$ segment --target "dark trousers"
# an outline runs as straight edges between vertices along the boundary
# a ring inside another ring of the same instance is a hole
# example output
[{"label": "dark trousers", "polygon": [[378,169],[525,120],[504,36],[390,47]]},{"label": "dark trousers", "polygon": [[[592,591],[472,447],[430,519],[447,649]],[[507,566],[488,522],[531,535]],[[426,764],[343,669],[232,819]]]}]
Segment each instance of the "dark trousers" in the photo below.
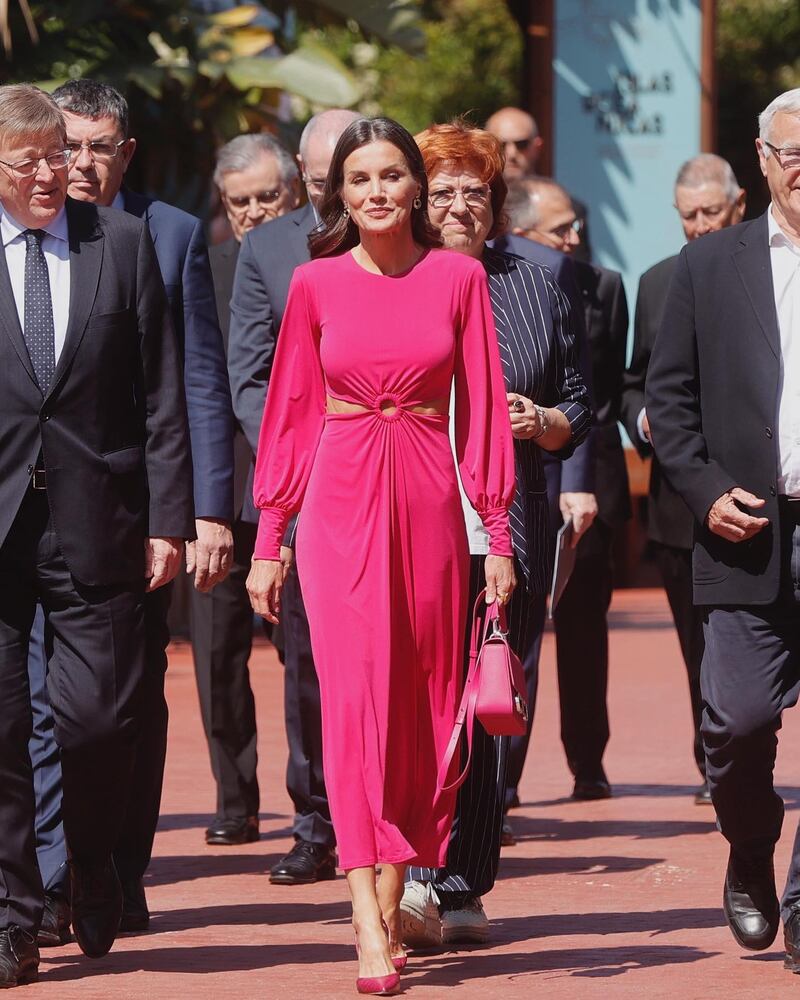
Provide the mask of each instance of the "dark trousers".
[{"label": "dark trousers", "polygon": [[[705,623],[705,650],[700,681],[705,705],[701,730],[707,759],[707,776],[720,830],[736,852],[745,857],[770,855],[780,835],[785,807],[773,784],[773,771],[783,710],[796,704],[800,690],[800,527],[792,521],[800,519],[800,510],[791,520],[781,506],[782,581],[778,601],[768,606],[731,606],[706,608]],[[800,901],[800,832],[799,828],[782,902],[783,912]]]},{"label": "dark trousers", "polygon": [[218,818],[232,819],[258,815],[260,802],[257,775],[257,736],[254,695],[251,688],[248,662],[252,651],[253,613],[246,586],[256,534],[256,525],[238,521],[234,525],[234,561],[228,577],[207,594],[191,589],[191,636],[201,713],[217,790],[216,813]]},{"label": "dark trousers", "polygon": [[[491,737],[477,721],[473,735],[472,762],[467,778],[459,790],[445,868],[408,867],[406,880],[432,882],[444,909],[459,909],[468,899],[487,894],[494,887],[500,856],[500,844],[505,798],[509,737]],[[508,607],[509,643],[520,656],[524,655],[541,634],[544,620],[544,597],[531,599],[524,585],[520,582],[515,590]],[[473,606],[478,594],[485,585],[483,556],[471,556],[469,608]],[[471,615],[467,623],[464,664],[465,678],[469,665]],[[521,581],[521,573],[517,567],[517,577]]]},{"label": "dark trousers", "polygon": [[34,832],[35,812],[34,781],[28,746],[32,730],[27,648],[38,601],[53,639],[47,681],[53,713],[55,737],[61,749],[64,828],[72,857],[81,862],[110,856],[124,821],[125,798],[131,772],[145,656],[143,580],[112,587],[88,587],[75,581],[63,559],[51,520],[46,493],[29,490],[0,551],[0,688],[4,695],[0,718],[0,884],[4,889],[0,907],[0,929],[15,923],[35,935],[41,918],[43,887],[36,859]]},{"label": "dark trousers", "polygon": [[518,790],[524,768],[531,736],[538,690],[539,664],[545,622],[546,598],[542,596],[533,600],[531,632],[532,638],[526,653],[521,645],[519,654],[523,667],[527,689],[529,712],[528,726],[524,735],[510,737],[508,749],[507,780],[505,792],[504,811],[520,806]]},{"label": "dark trousers", "polygon": [[692,552],[688,550],[653,542],[653,550],[659,567],[678,637],[687,674],[693,723],[693,751],[695,760],[701,775],[705,776],[705,758],[700,731],[702,716],[702,697],[700,687],[700,673],[704,649],[703,624],[704,614],[703,609],[693,604]]},{"label": "dark trousers", "polygon": [[602,759],[609,737],[609,724],[606,700],[608,673],[608,638],[607,615],[612,595],[613,581],[611,554],[612,529],[602,521],[596,520],[579,542],[575,567],[554,615],[561,722],[561,737],[570,769],[576,777],[592,779],[602,774]]},{"label": "dark trousers", "polygon": [[45,890],[52,893],[67,894],[69,883],[66,846],[62,818],[62,785],[60,751],[54,735],[54,720],[47,691],[47,664],[50,657],[45,645],[45,621],[42,609],[38,604],[29,643],[28,671],[33,728],[28,747],[33,771],[36,806],[36,849],[39,868]]},{"label": "dark trousers", "polygon": [[[168,585],[144,596],[145,640],[145,658],[140,685],[140,695],[143,708],[137,727],[131,771],[127,779],[124,815],[113,856],[120,878],[130,881],[140,879],[149,865],[159,815],[167,742],[168,709],[164,689],[169,633],[167,623],[172,587]],[[40,672],[39,651],[43,649],[48,660],[53,641],[51,626],[41,627],[37,617],[32,635],[28,667],[32,695],[35,738],[30,746],[36,792],[36,844],[45,888],[52,891],[64,891],[63,870],[53,868],[59,857],[67,855],[63,828],[59,821],[62,780],[59,750],[53,728],[53,711],[48,693],[37,681]]]},{"label": "dark trousers", "polygon": [[285,682],[285,722],[289,751],[286,784],[295,809],[293,832],[294,838],[334,847],[335,839],[323,776],[320,692],[311,647],[309,626],[296,567],[292,568],[285,582],[282,597],[281,623],[283,627]]}]

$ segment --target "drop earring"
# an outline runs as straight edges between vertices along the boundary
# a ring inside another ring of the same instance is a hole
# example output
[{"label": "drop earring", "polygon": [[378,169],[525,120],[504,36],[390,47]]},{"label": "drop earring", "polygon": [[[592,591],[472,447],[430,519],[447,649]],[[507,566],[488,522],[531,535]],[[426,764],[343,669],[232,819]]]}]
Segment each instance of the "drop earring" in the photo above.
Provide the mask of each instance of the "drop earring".
[{"label": "drop earring", "polygon": [[347,205],[343,205],[342,212],[343,218],[348,219],[350,215],[350,213],[349,209]]},{"label": "drop earring", "polygon": [[421,199],[418,194],[413,201],[413,205],[414,209],[419,210],[422,205]]}]

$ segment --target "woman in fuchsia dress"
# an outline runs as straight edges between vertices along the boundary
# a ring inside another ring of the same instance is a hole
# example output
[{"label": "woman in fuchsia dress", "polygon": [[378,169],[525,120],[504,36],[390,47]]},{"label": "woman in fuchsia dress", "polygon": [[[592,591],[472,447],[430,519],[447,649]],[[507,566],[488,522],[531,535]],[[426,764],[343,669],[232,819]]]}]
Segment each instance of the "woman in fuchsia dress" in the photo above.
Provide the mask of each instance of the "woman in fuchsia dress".
[{"label": "woman in fuchsia dress", "polygon": [[[394,992],[403,963],[398,914],[405,864],[444,864],[455,796],[437,793],[437,768],[450,737],[459,695],[469,556],[448,429],[448,401],[455,381],[457,458],[461,481],[492,538],[487,565],[488,597],[506,600],[514,586],[508,512],[514,489],[514,459],[501,366],[484,271],[478,261],[443,249],[426,216],[427,184],[421,156],[409,133],[388,119],[353,122],[337,144],[321,209],[325,228],[310,241],[313,260],[295,271],[280,334],[259,441],[254,493],[261,519],[249,586],[256,610],[276,621],[283,575],[279,548],[289,517],[302,506],[295,545],[321,691],[324,771],[341,864],[348,876],[360,953],[359,992]],[[383,869],[376,890],[375,864]]]}]

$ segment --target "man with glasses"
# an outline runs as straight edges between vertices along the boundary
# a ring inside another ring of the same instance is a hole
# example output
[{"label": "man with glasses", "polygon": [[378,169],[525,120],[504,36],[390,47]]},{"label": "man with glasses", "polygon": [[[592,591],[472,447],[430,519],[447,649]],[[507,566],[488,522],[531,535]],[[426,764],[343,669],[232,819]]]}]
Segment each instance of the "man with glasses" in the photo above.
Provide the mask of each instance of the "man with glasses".
[{"label": "man with glasses", "polygon": [[723,890],[723,909],[734,939],[747,950],[765,950],[772,945],[783,917],[786,969],[800,974],[800,833],[796,836],[782,900],[777,899],[773,858],[783,821],[784,803],[774,787],[773,772],[783,710],[796,705],[800,691],[800,91],[799,87],[779,95],[759,116],[758,157],[772,200],[766,212],[757,219],[719,230],[685,244],[675,265],[661,325],[651,357],[645,395],[649,430],[662,470],[694,515],[693,581],[695,602],[702,606],[705,647],[701,671],[703,711],[701,728],[710,790],[719,829],[730,846]]},{"label": "man with glasses", "polygon": [[492,114],[486,122],[486,129],[496,137],[502,145],[505,159],[504,176],[509,183],[527,176],[535,175],[537,162],[543,143],[535,119],[528,113],[517,107],[507,106]]},{"label": "man with glasses", "polygon": [[[595,426],[592,433],[594,485],[593,492],[563,489],[573,478],[572,464],[585,459],[580,450],[566,462],[545,461],[545,470],[556,525],[569,518],[581,528],[575,568],[554,615],[561,714],[561,738],[574,779],[573,798],[581,800],[607,798],[612,792],[602,763],[609,736],[607,704],[608,650],[607,614],[613,588],[612,536],[631,515],[627,470],[618,425],[627,346],[628,308],[620,273],[575,260],[575,276],[581,293],[590,356]],[[511,185],[506,205],[513,233],[572,256],[578,243],[577,221],[570,197],[564,189],[548,178],[526,178]]]},{"label": "man with glasses", "polygon": [[[153,239],[181,357],[188,413],[194,485],[196,542],[187,544],[186,564],[197,588],[208,590],[227,575],[232,554],[233,429],[229,387],[201,221],[172,206],[140,196],[123,186],[124,177],[136,149],[136,140],[128,135],[128,108],[121,94],[107,85],[88,80],[74,80],[58,88],[52,96],[63,113],[69,150],[68,193],[75,200],[118,209],[144,220]],[[127,783],[127,809],[114,852],[114,862],[123,887],[124,907],[120,927],[126,931],[145,930],[150,920],[142,880],[149,862],[159,813],[166,750],[168,710],[163,690],[169,632],[167,620],[172,587],[147,596],[146,606],[147,662],[142,696],[144,708],[132,775]],[[29,665],[35,724],[31,753],[37,775],[38,803],[37,830],[40,865],[48,895],[40,937],[41,945],[58,944],[69,935],[69,908],[64,875],[65,848],[60,823],[60,773],[47,700],[42,632],[35,628]]]},{"label": "man with glasses", "polygon": [[[334,148],[344,129],[361,116],[351,111],[332,109],[312,117],[302,132],[297,160],[309,200],[306,206],[246,233],[241,243],[232,296],[228,362],[235,414],[251,447],[252,455],[256,454],[268,382],[291,279],[295,268],[309,259],[308,236],[319,221],[316,208],[322,197]],[[335,844],[322,768],[319,689],[311,650],[309,630],[296,569],[292,568],[283,584],[281,624],[283,631],[285,670],[285,716],[289,755],[286,784],[295,808],[293,849],[272,867],[269,880],[276,884],[307,884],[335,877]],[[291,544],[291,530],[286,541]]]},{"label": "man with glasses", "polygon": [[[201,712],[217,789],[215,818],[204,833],[208,844],[231,846],[256,841],[259,836],[259,788],[257,778],[257,733],[255,707],[248,666],[252,647],[253,613],[245,585],[256,537],[257,518],[252,499],[252,453],[240,423],[236,420],[233,535],[234,553],[230,575],[208,594],[193,588],[191,602],[191,635]],[[229,347],[230,303],[241,241],[246,233],[262,223],[281,217],[296,207],[299,189],[298,167],[290,153],[270,134],[263,133],[238,136],[219,149],[214,176],[234,237],[211,248],[209,254],[220,326],[226,351]]]},{"label": "man with glasses", "polygon": [[70,153],[62,113],[50,97],[29,84],[0,87],[0,392],[4,411],[0,466],[0,682],[3,693],[0,739],[0,989],[37,979],[39,958],[36,940],[42,915],[44,890],[35,852],[35,782],[27,743],[32,729],[27,646],[38,601],[43,609],[48,639],[48,683],[63,777],[63,822],[69,844],[73,922],[79,946],[89,957],[103,956],[112,946],[120,921],[123,892],[111,857],[128,809],[128,780],[134,760],[146,663],[145,591],[158,593],[178,572],[184,542],[194,531],[186,412],[179,352],[151,238],[141,220],[67,198]]},{"label": "man with glasses", "polygon": [[[657,458],[653,455],[649,484],[647,528],[650,544],[661,574],[673,617],[688,678],[694,731],[694,758],[703,780],[694,793],[697,805],[711,805],[711,799],[705,775],[706,765],[700,730],[702,715],[700,672],[704,648],[703,631],[703,609],[693,604],[691,557],[695,517],[664,475]],[[641,276],[636,302],[632,361],[625,378],[622,405],[622,418],[632,443],[643,458],[653,454],[649,424],[645,406],[645,382],[655,339],[663,319],[668,290],[679,258],[673,255],[657,263]],[[687,242],[740,222],[745,210],[745,194],[727,161],[713,154],[705,153],[691,159],[682,165],[676,178],[674,200]]]}]

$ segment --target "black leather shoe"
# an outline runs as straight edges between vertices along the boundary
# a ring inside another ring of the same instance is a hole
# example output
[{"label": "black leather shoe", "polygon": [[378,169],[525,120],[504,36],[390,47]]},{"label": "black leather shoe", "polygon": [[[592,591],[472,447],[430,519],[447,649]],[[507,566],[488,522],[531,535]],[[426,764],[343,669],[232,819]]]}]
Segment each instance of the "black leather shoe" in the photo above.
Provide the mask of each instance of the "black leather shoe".
[{"label": "black leather shoe", "polygon": [[6,929],[0,930],[0,990],[38,981],[39,952],[37,944],[32,935],[24,931],[18,925],[12,925]]},{"label": "black leather shoe", "polygon": [[600,775],[588,776],[577,775],[575,781],[572,798],[581,801],[607,799],[612,796],[612,791],[605,774],[601,773]]},{"label": "black leather shoe", "polygon": [[791,908],[789,916],[784,925],[784,936],[785,954],[784,967],[796,974],[800,974],[800,905],[796,905]]},{"label": "black leather shoe", "polygon": [[74,933],[79,946],[87,957],[103,957],[111,948],[119,929],[123,902],[121,885],[113,861],[109,858],[101,862],[89,865],[70,860],[71,876],[72,919]]},{"label": "black leather shoe", "polygon": [[119,931],[128,933],[143,932],[149,929],[150,915],[143,885],[142,879],[126,880],[122,882],[123,905]]},{"label": "black leather shoe", "polygon": [[257,816],[234,818],[217,818],[207,829],[205,833],[206,843],[212,845],[226,845],[231,846],[259,841],[259,821]]},{"label": "black leather shoe", "polygon": [[746,949],[757,951],[768,949],[776,937],[780,921],[780,912],[775,887],[772,856],[766,859],[754,859],[742,858],[731,851],[728,864],[723,894],[723,907],[728,924],[738,943]]},{"label": "black leather shoe", "polygon": [[274,884],[310,884],[320,881],[334,879],[336,875],[336,860],[334,851],[326,846],[302,840],[298,840],[290,852],[271,868],[269,881]]},{"label": "black leather shoe", "polygon": [[54,947],[65,944],[71,940],[70,926],[71,920],[71,908],[64,896],[59,893],[46,892],[45,901],[41,924],[38,932],[37,941],[39,948]]},{"label": "black leather shoe", "polygon": [[706,780],[696,791],[694,799],[696,805],[713,805],[710,789]]}]

